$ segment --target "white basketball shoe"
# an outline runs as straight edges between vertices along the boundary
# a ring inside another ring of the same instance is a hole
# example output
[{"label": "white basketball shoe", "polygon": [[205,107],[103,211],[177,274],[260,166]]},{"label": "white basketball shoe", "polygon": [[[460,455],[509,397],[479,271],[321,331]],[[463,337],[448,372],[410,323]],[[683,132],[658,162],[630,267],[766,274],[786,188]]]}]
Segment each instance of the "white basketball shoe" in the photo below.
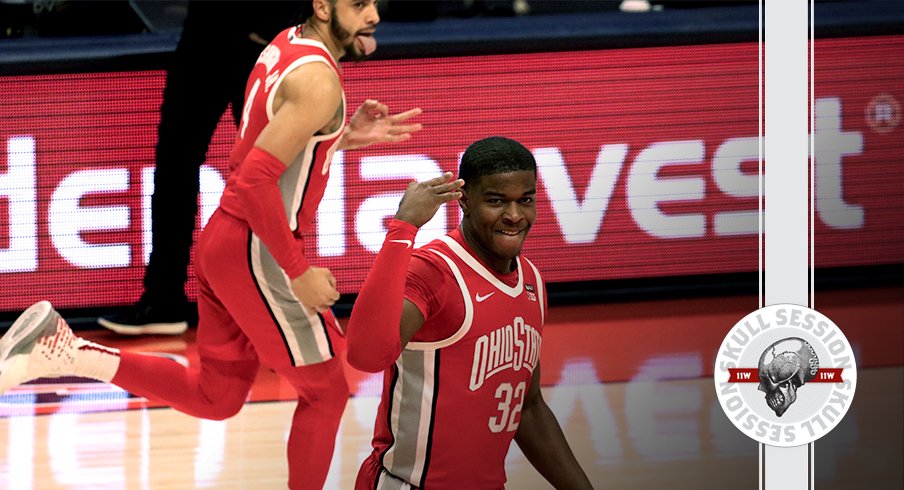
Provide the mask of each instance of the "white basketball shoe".
[{"label": "white basketball shoe", "polygon": [[[62,317],[55,311],[49,302],[42,301],[31,306],[20,315],[0,341],[0,395],[15,386],[40,378],[50,378],[70,375],[100,379],[107,381],[112,378],[112,374],[100,376],[102,372],[109,372],[109,368],[113,368],[113,374],[118,366],[118,350],[106,348],[80,338],[75,335]],[[105,364],[107,369],[97,369]]]}]

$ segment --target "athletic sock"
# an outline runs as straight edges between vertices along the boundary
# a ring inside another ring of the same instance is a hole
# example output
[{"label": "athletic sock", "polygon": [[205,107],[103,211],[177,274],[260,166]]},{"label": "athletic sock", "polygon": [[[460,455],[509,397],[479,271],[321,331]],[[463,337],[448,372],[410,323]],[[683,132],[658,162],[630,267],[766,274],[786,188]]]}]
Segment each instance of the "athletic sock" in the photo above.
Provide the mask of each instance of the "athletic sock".
[{"label": "athletic sock", "polygon": [[74,373],[79,376],[94,379],[108,383],[113,379],[119,367],[120,361],[120,352],[118,349],[106,347],[78,337],[76,345],[77,353],[74,360],[73,369]]}]

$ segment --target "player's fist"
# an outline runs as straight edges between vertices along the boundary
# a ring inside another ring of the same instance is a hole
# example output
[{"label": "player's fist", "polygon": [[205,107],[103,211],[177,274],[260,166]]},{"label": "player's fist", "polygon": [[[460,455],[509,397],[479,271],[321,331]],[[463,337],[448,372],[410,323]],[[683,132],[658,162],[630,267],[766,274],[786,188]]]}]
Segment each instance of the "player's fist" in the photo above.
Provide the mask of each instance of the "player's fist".
[{"label": "player's fist", "polygon": [[429,221],[436,213],[440,205],[461,197],[460,190],[464,183],[462,179],[452,180],[451,172],[447,172],[440,176],[423,182],[413,182],[409,183],[399,205],[399,209],[395,215],[396,219],[407,222],[419,228]]},{"label": "player's fist", "polygon": [[301,275],[291,281],[291,287],[294,294],[306,309],[320,313],[325,311],[339,299],[340,295],[336,287],[336,281],[329,269],[312,266]]}]

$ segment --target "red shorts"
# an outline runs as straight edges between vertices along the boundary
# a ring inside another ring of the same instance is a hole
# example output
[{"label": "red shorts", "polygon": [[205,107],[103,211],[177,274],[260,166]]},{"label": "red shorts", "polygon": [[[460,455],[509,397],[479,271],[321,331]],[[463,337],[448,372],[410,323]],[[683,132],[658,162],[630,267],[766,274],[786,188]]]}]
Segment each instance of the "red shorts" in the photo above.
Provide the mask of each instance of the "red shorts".
[{"label": "red shorts", "polygon": [[[199,287],[198,301],[199,317],[197,340],[200,356],[225,360],[256,360],[273,369],[316,364],[334,358],[345,345],[332,312],[321,314],[307,312],[292,292],[289,279],[257,236],[253,234],[247,224],[219,209],[209,220],[197,244],[195,261]],[[304,247],[299,239],[298,246]]]}]

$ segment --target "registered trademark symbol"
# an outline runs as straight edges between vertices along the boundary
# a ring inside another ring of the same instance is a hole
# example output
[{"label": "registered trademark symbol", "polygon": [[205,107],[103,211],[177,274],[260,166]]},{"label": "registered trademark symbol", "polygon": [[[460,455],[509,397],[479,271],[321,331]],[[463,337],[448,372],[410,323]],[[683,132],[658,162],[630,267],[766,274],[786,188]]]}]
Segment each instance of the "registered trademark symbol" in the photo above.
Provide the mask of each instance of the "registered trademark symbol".
[{"label": "registered trademark symbol", "polygon": [[879,94],[872,98],[865,108],[865,118],[868,125],[874,130],[879,133],[885,134],[890,132],[897,128],[901,120],[901,106],[894,96],[887,94]]}]

